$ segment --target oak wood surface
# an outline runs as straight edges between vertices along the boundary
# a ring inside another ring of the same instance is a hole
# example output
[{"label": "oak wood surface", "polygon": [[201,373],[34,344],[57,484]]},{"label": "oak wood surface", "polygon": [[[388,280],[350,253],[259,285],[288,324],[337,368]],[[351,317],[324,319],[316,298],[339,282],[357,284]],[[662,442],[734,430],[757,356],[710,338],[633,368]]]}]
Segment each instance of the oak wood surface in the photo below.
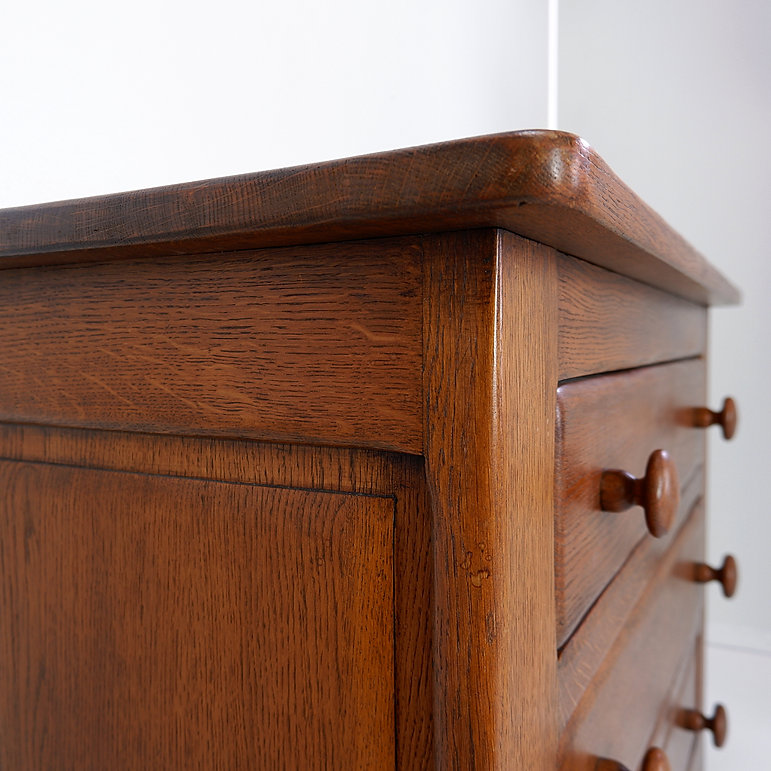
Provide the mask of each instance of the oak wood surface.
[{"label": "oak wood surface", "polygon": [[700,641],[698,638],[690,649],[686,649],[680,673],[675,680],[660,711],[659,720],[649,743],[664,747],[672,767],[680,771],[687,771],[693,751],[694,735],[678,725],[678,714],[682,708],[693,708],[697,702],[697,669]]},{"label": "oak wood surface", "polygon": [[[704,364],[699,358],[677,363],[568,382],[557,390],[557,422],[555,547],[557,623],[558,646],[562,646],[598,595],[624,562],[636,543],[648,536],[642,507],[634,507],[622,513],[601,511],[600,496],[602,473],[609,469],[622,469],[636,476],[642,476],[651,452],[664,448],[670,455],[677,469],[681,487],[687,486],[696,469],[704,464],[705,452],[704,433],[692,427],[688,419],[692,405],[703,403],[705,387]],[[692,501],[683,500],[679,508],[678,522],[688,512]]]},{"label": "oak wood surface", "polygon": [[434,726],[437,769],[529,769],[539,771],[553,768],[556,746],[556,657],[554,649],[553,554],[553,429],[556,376],[556,272],[553,252],[508,234],[480,232],[445,236],[425,241],[426,276],[425,317],[426,470],[433,513],[434,588]]},{"label": "oak wood surface", "polygon": [[569,133],[549,131],[527,131],[473,138],[318,164],[121,194],[0,211],[0,265],[8,267],[228,250],[476,228],[500,227],[699,302],[737,302],[738,291],[623,183],[586,142]]},{"label": "oak wood surface", "polygon": [[395,762],[393,576],[393,499],[293,490],[5,461],[0,464],[3,605],[0,632],[2,768],[170,768],[392,768]]},{"label": "oak wood surface", "polygon": [[673,524],[679,507],[680,497],[679,481],[677,469],[667,450],[656,449],[649,456],[643,477],[636,477],[625,470],[614,469],[604,470],[601,476],[600,491],[600,508],[607,512],[622,513],[635,506],[640,506],[644,511],[646,526],[650,535],[659,538],[669,532]]},{"label": "oak wood surface", "polygon": [[402,567],[394,573],[394,699],[397,768],[410,770],[433,767],[430,522],[423,464],[420,458],[363,449],[264,444],[255,442],[137,434],[34,426],[0,424],[0,458],[110,470],[125,470],[154,475],[193,477],[196,481],[209,480],[363,494],[394,500],[394,564]]},{"label": "oak wood surface", "polygon": [[595,757],[614,758],[633,770],[638,767],[646,751],[664,705],[686,655],[691,655],[700,626],[703,600],[700,586],[679,576],[676,567],[703,554],[704,509],[697,507],[669,551],[660,562],[655,579],[650,583],[628,624],[620,630],[612,650],[606,657],[600,670],[586,690],[562,735],[559,768],[569,771],[592,768]]},{"label": "oak wood surface", "polygon": [[299,488],[391,496],[400,485],[400,469],[405,456],[368,449],[331,447],[291,444],[272,444],[251,441],[135,433],[0,423],[0,458],[156,474]]},{"label": "oak wood surface", "polygon": [[642,771],[672,771],[672,766],[666,753],[660,747],[650,747],[643,758]]},{"label": "oak wood surface", "polygon": [[702,355],[707,346],[707,312],[703,307],[577,259],[560,255],[557,262],[559,278],[559,364],[560,380]]},{"label": "oak wood surface", "polygon": [[5,271],[0,274],[0,420],[129,430],[372,446],[416,452],[422,449],[421,370],[422,365],[421,260],[418,246],[406,239],[219,255]]},{"label": "oak wood surface", "polygon": [[395,685],[394,704],[396,728],[396,758],[398,771],[427,771],[435,767],[433,705],[433,652],[432,595],[433,579],[431,541],[431,511],[423,459],[401,455],[395,468],[394,503],[394,563],[396,567],[394,578],[395,605],[394,610],[395,638]]},{"label": "oak wood surface", "polygon": [[718,411],[712,410],[706,407],[699,407],[694,409],[693,414],[693,419],[694,425],[705,428],[715,425],[720,425],[724,440],[731,440],[734,436],[737,428],[738,420],[737,408],[734,399],[730,397],[726,397],[723,401],[722,408]]},{"label": "oak wood surface", "polygon": [[724,746],[728,732],[728,718],[727,711],[723,704],[716,704],[711,714],[707,714],[698,709],[682,709],[678,717],[681,726],[686,729],[695,733],[708,732],[712,734],[713,747],[720,748]]},{"label": "oak wood surface", "polygon": [[[583,694],[599,671],[603,662],[613,648],[616,638],[633,620],[638,607],[660,569],[662,559],[672,544],[680,535],[672,534],[662,539],[643,539],[635,548],[619,573],[597,599],[577,629],[560,651],[558,665],[559,701],[559,725],[562,730],[570,719]],[[685,491],[684,500],[694,501],[689,511],[703,507],[704,476],[701,468]],[[692,581],[692,572],[689,565],[678,563],[675,568],[678,577],[684,581]]]},{"label": "oak wood surface", "polygon": [[[0,703],[0,725],[11,725],[12,742],[0,743],[0,767],[169,768],[279,768],[520,769],[589,768],[596,757],[616,757],[636,769],[651,741],[676,736],[666,721],[684,661],[701,635],[703,592],[683,564],[703,555],[703,514],[693,504],[703,492],[704,433],[692,428],[693,407],[705,403],[703,359],[588,379],[582,376],[705,354],[706,302],[735,302],[737,291],[628,190],[581,139],[557,132],[522,132],[243,177],[0,212],[0,467],[0,585],[8,601],[0,604]],[[642,473],[647,456],[661,445],[673,453],[682,479],[681,529],[660,540],[645,539],[641,515],[599,513],[599,476],[606,467]]]},{"label": "oak wood surface", "polygon": [[731,555],[726,555],[723,560],[722,564],[718,567],[713,567],[707,563],[702,562],[694,564],[693,568],[694,572],[694,580],[704,584],[713,581],[719,582],[724,597],[731,598],[735,593],[738,581],[738,569],[735,558]]}]

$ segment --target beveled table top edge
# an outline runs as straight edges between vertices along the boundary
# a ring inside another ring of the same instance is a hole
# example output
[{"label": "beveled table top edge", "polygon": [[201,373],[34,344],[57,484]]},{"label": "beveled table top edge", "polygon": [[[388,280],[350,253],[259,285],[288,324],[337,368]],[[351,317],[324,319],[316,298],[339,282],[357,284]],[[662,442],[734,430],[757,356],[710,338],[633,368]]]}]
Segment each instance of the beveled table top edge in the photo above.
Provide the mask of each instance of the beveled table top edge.
[{"label": "beveled table top edge", "polygon": [[484,136],[295,167],[108,195],[0,210],[0,268],[203,253],[492,227],[505,229],[703,304],[738,303],[740,294],[709,262],[628,188],[584,140],[566,132],[532,130]]}]

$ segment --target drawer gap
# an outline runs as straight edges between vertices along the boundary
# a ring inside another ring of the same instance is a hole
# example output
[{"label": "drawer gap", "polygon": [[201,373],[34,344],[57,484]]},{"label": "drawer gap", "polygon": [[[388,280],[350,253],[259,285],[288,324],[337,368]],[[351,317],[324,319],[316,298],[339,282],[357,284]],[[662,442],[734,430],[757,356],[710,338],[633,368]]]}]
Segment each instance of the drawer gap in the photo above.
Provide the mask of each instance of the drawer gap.
[{"label": "drawer gap", "polygon": [[699,355],[690,356],[659,361],[639,366],[608,370],[606,371],[561,379],[558,383],[558,387],[569,384],[606,376],[607,375],[621,374],[629,372],[637,372],[657,367],[669,365],[681,362],[704,360],[704,356]]}]

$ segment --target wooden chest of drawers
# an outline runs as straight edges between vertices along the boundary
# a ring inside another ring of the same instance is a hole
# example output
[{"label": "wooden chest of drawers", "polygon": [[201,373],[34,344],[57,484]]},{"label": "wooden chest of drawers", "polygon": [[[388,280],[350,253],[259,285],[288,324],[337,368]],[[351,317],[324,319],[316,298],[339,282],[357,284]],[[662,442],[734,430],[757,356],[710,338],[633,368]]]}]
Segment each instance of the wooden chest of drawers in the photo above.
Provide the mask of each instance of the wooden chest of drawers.
[{"label": "wooden chest of drawers", "polygon": [[[700,768],[703,592],[713,573],[703,564],[705,427],[717,419],[732,434],[732,403],[719,417],[705,410],[706,305],[738,301],[737,291],[628,190],[581,139],[556,132],[521,132],[241,177],[0,212],[0,768],[9,769],[659,769]],[[731,595],[736,573],[731,561],[719,577]],[[722,740],[723,713],[709,724]]]}]

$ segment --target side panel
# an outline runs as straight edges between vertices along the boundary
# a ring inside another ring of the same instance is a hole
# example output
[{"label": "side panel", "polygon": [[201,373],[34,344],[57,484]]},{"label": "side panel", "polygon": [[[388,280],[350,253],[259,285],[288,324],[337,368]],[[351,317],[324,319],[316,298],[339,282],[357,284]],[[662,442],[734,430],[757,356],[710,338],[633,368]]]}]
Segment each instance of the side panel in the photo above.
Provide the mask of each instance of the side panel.
[{"label": "side panel", "polygon": [[0,464],[0,767],[107,769],[393,768],[395,761],[394,498],[343,494],[2,460]]},{"label": "side panel", "polygon": [[418,453],[422,450],[421,377],[421,257],[418,247],[408,238],[187,257],[2,271],[0,286],[0,420],[72,427],[375,447]]}]

